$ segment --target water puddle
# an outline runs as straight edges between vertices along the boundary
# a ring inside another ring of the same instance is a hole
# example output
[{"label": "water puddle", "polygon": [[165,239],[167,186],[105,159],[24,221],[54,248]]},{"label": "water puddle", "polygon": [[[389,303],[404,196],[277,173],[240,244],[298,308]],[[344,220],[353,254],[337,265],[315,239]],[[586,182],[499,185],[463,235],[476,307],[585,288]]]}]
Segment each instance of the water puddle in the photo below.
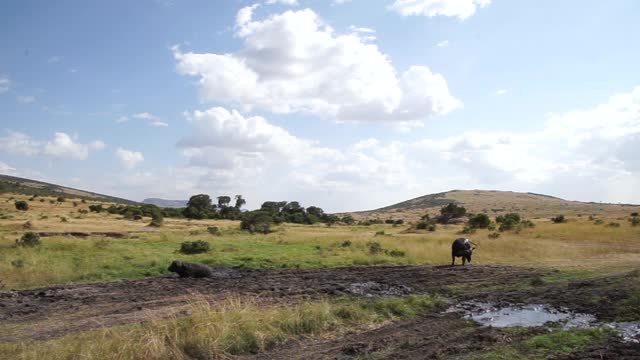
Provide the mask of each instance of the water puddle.
[{"label": "water puddle", "polygon": [[634,321],[630,322],[619,322],[609,323],[604,325],[611,328],[615,330],[620,334],[623,339],[623,341],[627,342],[640,343],[640,321]]},{"label": "water puddle", "polygon": [[532,304],[520,306],[515,306],[497,307],[491,304],[476,302],[467,302],[453,307],[450,311],[460,311],[464,312],[466,318],[473,320],[482,325],[497,327],[508,327],[519,326],[530,327],[537,326],[558,327],[566,329],[571,328],[586,328],[592,326],[596,319],[593,315],[587,314],[575,313],[568,311],[554,309],[541,304]]},{"label": "water puddle", "polygon": [[521,326],[525,327],[544,326],[551,329],[562,329],[608,327],[617,331],[625,342],[640,343],[640,321],[603,323],[596,322],[596,317],[590,314],[577,313],[562,309],[555,309],[546,305],[538,304],[499,306],[488,303],[470,301],[452,306],[446,311],[451,312],[462,312],[465,318],[472,320],[484,326],[501,327],[508,327]]}]

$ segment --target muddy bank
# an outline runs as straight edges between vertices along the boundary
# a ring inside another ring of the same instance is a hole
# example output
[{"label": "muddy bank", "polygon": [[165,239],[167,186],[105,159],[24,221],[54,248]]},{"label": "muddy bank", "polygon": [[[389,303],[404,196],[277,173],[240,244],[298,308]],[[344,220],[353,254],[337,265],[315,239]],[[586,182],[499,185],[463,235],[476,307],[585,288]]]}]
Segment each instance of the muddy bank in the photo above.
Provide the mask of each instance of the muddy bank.
[{"label": "muddy bank", "polygon": [[640,289],[640,272],[632,271],[621,274],[593,279],[543,284],[522,289],[507,289],[500,291],[473,291],[467,292],[458,298],[462,301],[477,301],[488,302],[500,306],[508,306],[512,304],[546,304],[558,308],[565,308],[578,313],[592,314],[600,321],[629,320],[640,320],[640,306],[634,305],[630,299],[639,299]]},{"label": "muddy bank", "polygon": [[427,359],[446,358],[453,355],[458,356],[480,352],[490,347],[509,344],[545,332],[545,329],[533,328],[516,335],[508,333],[500,329],[479,327],[459,318],[455,313],[426,315],[413,320],[392,323],[377,329],[350,334],[339,338],[325,341],[310,341],[290,342],[273,351],[252,356],[240,357],[242,359],[304,359],[310,360],[319,359]]},{"label": "muddy bank", "polygon": [[[45,339],[98,327],[139,322],[151,315],[155,316],[183,311],[185,305],[193,295],[202,295],[213,301],[232,296],[253,296],[266,303],[274,303],[318,298],[326,296],[379,296],[415,293],[434,293],[449,294],[451,285],[473,290],[499,286],[514,286],[540,276],[539,270],[513,267],[497,266],[452,267],[446,266],[384,266],[380,267],[359,267],[324,269],[298,269],[264,270],[237,269],[225,272],[223,276],[201,279],[169,277],[150,278],[131,281],[60,286],[18,291],[0,292],[0,320],[5,327],[0,327],[0,341],[11,341],[28,338]],[[3,329],[15,325],[11,332]]]}]

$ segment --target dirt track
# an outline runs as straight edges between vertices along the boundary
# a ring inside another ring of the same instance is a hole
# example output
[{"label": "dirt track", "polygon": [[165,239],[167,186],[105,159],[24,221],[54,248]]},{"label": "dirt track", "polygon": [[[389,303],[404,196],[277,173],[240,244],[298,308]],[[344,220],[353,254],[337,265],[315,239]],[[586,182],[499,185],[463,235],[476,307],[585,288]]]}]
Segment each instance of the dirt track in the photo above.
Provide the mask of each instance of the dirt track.
[{"label": "dirt track", "polygon": [[[407,293],[449,293],[449,285],[463,286],[467,289],[481,289],[495,285],[506,286],[521,283],[539,275],[536,270],[512,267],[490,266],[459,267],[401,266],[386,267],[359,267],[324,269],[250,270],[245,269],[221,272],[214,278],[198,279],[170,277],[149,278],[140,280],[80,285],[67,285],[20,291],[0,292],[0,321],[4,325],[0,330],[0,341],[11,341],[28,338],[45,339],[97,327],[139,322],[150,316],[157,315],[164,316],[184,310],[184,305],[192,295],[202,295],[214,300],[232,296],[255,296],[266,303],[293,301],[300,298],[315,298],[323,296],[348,295],[401,295]],[[363,288],[358,284],[371,283]],[[11,331],[4,331],[11,326]]]}]

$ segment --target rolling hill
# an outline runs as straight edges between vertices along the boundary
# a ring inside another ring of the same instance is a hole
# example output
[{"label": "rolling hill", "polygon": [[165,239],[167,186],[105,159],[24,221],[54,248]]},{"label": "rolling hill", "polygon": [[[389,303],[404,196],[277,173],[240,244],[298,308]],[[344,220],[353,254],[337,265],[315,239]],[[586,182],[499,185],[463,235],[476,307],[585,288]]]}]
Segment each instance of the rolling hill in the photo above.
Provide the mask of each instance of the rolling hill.
[{"label": "rolling hill", "polygon": [[159,207],[168,208],[183,208],[187,206],[188,200],[170,200],[158,198],[147,198],[142,201],[142,203],[147,204],[155,205]]},{"label": "rolling hill", "polygon": [[0,174],[0,193],[15,193],[28,195],[49,196],[64,196],[82,199],[109,202],[127,204],[137,204],[136,202],[129,200],[102,194],[72,188],[40,181],[4,175]]},{"label": "rolling hill", "polygon": [[454,190],[450,191],[426,195],[374,210],[349,213],[357,219],[370,218],[386,219],[391,218],[412,221],[418,220],[421,216],[427,213],[434,215],[438,213],[440,208],[451,202],[466,207],[469,212],[474,213],[483,212],[489,215],[494,216],[511,212],[518,212],[530,218],[538,218],[554,216],[561,214],[569,216],[588,215],[626,216],[633,212],[640,212],[640,205],[628,204],[617,204],[571,201],[551,196],[533,193],[526,193],[506,191],[484,190]]}]

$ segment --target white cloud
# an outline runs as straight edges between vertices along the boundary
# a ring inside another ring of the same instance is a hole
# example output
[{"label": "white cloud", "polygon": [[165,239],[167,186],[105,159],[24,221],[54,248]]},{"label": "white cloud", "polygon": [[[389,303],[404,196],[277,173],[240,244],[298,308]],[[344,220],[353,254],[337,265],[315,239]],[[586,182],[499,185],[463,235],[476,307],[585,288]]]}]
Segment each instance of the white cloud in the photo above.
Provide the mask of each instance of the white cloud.
[{"label": "white cloud", "polygon": [[285,5],[293,6],[297,6],[298,4],[298,0],[267,0],[266,3],[267,4],[275,4],[277,3]]},{"label": "white cloud", "polygon": [[117,123],[123,123],[128,121],[130,119],[126,116],[121,116],[114,121]]},{"label": "white cloud", "polygon": [[152,121],[154,122],[150,122],[151,127],[152,126],[159,127],[168,127],[169,125],[168,123],[160,121]]},{"label": "white cloud", "polygon": [[369,138],[341,148],[328,148],[308,139],[300,138],[258,116],[246,117],[237,111],[217,108],[189,113],[188,118],[192,128],[192,134],[178,143],[195,175],[194,188],[237,189],[262,201],[272,199],[296,199],[308,204],[318,204],[332,211],[374,208],[423,194],[460,188],[504,189],[545,193],[586,201],[640,202],[640,194],[636,190],[640,184],[640,159],[637,155],[640,150],[640,86],[627,93],[614,96],[604,103],[589,109],[550,115],[541,129],[526,132],[488,131],[471,131],[445,138],[424,138],[411,141],[385,141]]},{"label": "white cloud", "polygon": [[16,169],[5,163],[1,161],[0,162],[0,174],[14,174],[16,170]]},{"label": "white cloud", "polygon": [[55,132],[53,140],[47,141],[44,145],[43,154],[60,158],[68,158],[80,160],[83,160],[87,158],[89,154],[89,150],[90,146],[88,145],[75,142],[68,134],[61,132]]},{"label": "white cloud", "polygon": [[431,115],[445,114],[461,106],[460,101],[451,96],[445,79],[442,75],[434,73],[427,66],[415,65],[404,71],[398,73],[387,56],[358,31],[347,34],[337,34],[311,10],[288,11],[260,20],[253,20],[254,5],[240,10],[236,17],[235,35],[244,41],[244,48],[236,53],[224,54],[182,52],[174,46],[174,55],[177,61],[177,70],[180,74],[200,77],[200,95],[203,100],[228,103],[246,110],[256,107],[279,113],[305,112],[344,120],[365,121],[399,121],[422,120]]},{"label": "white cloud", "polygon": [[136,165],[144,160],[144,157],[142,153],[137,151],[129,150],[119,147],[118,147],[115,152],[116,157],[120,160],[121,163],[125,168],[130,169],[134,168]]},{"label": "white cloud", "polygon": [[373,29],[364,27],[357,27],[354,25],[350,25],[349,28],[349,30],[353,32],[369,33],[373,33],[377,32]]},{"label": "white cloud", "polygon": [[482,8],[488,6],[492,0],[395,0],[389,8],[403,16],[425,16],[429,17],[440,16],[457,17],[462,20],[466,19],[474,14],[478,8]]},{"label": "white cloud", "polygon": [[32,103],[36,101],[36,98],[33,96],[17,96],[16,100],[20,103],[23,104],[27,104]]},{"label": "white cloud", "polygon": [[152,114],[147,112],[142,112],[144,113],[138,113],[131,116],[131,117],[136,119],[151,120],[158,120],[158,117]]},{"label": "white cloud", "polygon": [[18,132],[7,130],[7,135],[0,138],[0,151],[5,152],[10,154],[31,156],[39,153],[40,151],[41,143],[33,139],[29,136],[25,134]]},{"label": "white cloud", "polygon": [[4,77],[0,77],[0,94],[7,91],[10,88],[11,82],[8,78]]},{"label": "white cloud", "polygon": [[60,158],[66,158],[82,160],[87,158],[90,150],[101,150],[106,146],[102,141],[96,140],[89,144],[78,143],[68,135],[62,132],[56,132],[52,140],[46,141],[41,141],[35,140],[28,135],[18,132],[8,130],[6,136],[0,138],[0,151],[5,152],[10,154],[27,156],[44,155]]},{"label": "white cloud", "polygon": [[332,5],[339,5],[347,3],[353,1],[351,0],[333,0]]},{"label": "white cloud", "polygon": [[503,95],[508,93],[510,91],[507,89],[500,89],[495,92],[495,95]]},{"label": "white cloud", "polygon": [[449,42],[448,40],[443,40],[445,41],[442,41],[436,44],[436,47],[448,47],[450,43]]}]

